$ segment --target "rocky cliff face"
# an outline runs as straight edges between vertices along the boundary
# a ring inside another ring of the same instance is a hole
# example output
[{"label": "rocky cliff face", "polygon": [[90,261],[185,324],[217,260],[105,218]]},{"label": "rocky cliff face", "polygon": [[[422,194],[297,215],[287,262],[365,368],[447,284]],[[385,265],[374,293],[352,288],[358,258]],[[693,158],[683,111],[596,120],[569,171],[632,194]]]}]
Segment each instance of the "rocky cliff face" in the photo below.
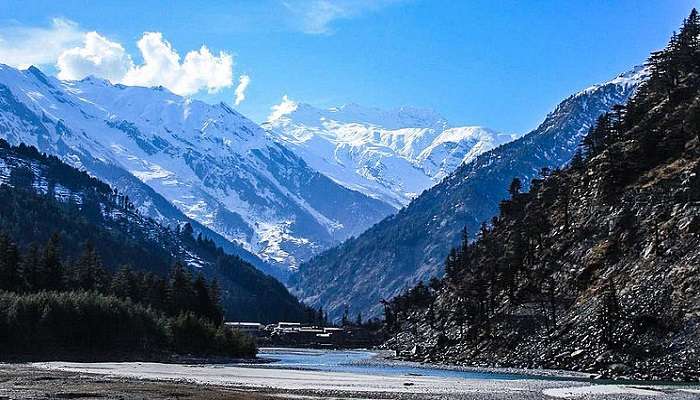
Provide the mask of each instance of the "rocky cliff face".
[{"label": "rocky cliff face", "polygon": [[[504,365],[586,371],[598,376],[622,376],[646,379],[697,380],[700,376],[700,186],[699,61],[700,45],[672,44],[668,49],[651,59],[651,76],[628,105],[600,119],[585,139],[581,157],[575,157],[570,167],[533,181],[529,193],[518,193],[518,184],[511,186],[511,199],[501,202],[499,216],[481,230],[476,243],[464,243],[446,258],[447,278],[414,288],[387,305],[389,328],[393,335],[387,344],[405,358],[475,365]],[[694,32],[700,32],[696,17]]]},{"label": "rocky cliff face", "polygon": [[339,318],[345,306],[350,305],[351,313],[359,311],[368,316],[381,315],[381,300],[391,298],[419,281],[442,274],[444,260],[451,248],[459,243],[460,232],[466,227],[473,235],[482,222],[497,214],[499,201],[507,196],[507,185],[513,177],[519,177],[525,182],[538,175],[542,167],[556,168],[568,162],[585,134],[599,115],[626,101],[646,75],[644,68],[637,68],[608,82],[588,88],[564,100],[544,121],[538,128],[519,139],[482,154],[460,167],[437,185],[426,191],[397,214],[387,218],[361,235],[319,255],[301,267],[298,275],[293,278],[292,284],[305,301],[314,306],[323,306],[332,317]]}]

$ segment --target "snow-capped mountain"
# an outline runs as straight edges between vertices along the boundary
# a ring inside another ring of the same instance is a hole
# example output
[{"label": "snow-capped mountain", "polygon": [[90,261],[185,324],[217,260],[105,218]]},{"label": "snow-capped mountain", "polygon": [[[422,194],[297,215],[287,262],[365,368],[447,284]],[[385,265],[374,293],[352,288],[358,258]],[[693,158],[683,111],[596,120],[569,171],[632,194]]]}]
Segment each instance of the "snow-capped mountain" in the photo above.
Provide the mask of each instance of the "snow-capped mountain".
[{"label": "snow-capped mountain", "polygon": [[389,203],[398,208],[403,206],[420,193],[434,185],[464,162],[472,161],[477,155],[514,139],[512,135],[501,134],[479,126],[451,127],[443,117],[433,111],[407,107],[390,110],[363,107],[356,104],[349,104],[338,108],[319,109],[307,104],[295,102],[285,97],[284,102],[277,106],[263,126],[301,157],[311,166],[344,186]]},{"label": "snow-capped mountain", "polygon": [[556,168],[568,163],[582,139],[599,116],[617,104],[625,103],[647,75],[647,71],[639,67],[612,80],[586,89],[562,101],[535,130],[518,139],[482,154],[459,167],[438,184],[426,191],[395,215],[386,218],[362,234],[320,254],[301,266],[298,273],[292,278],[291,285],[304,301],[315,307],[321,306],[336,320],[348,304],[351,313],[360,311],[366,316],[378,316],[381,312],[381,300],[391,298],[420,281],[442,274],[445,260],[451,248],[459,244],[464,227],[473,237],[478,232],[480,224],[498,213],[499,202],[508,196],[508,185],[514,177],[519,177],[528,186],[531,179],[537,177],[543,167]]},{"label": "snow-capped mountain", "polygon": [[136,212],[123,194],[114,192],[109,185],[50,156],[45,156],[32,147],[21,145],[12,147],[0,138],[0,225],[3,234],[9,236],[21,249],[32,243],[44,243],[57,231],[61,239],[60,251],[66,259],[77,259],[84,250],[84,241],[91,240],[105,268],[114,272],[126,264],[135,270],[166,276],[174,260],[179,260],[196,273],[201,273],[208,279],[216,278],[220,288],[221,302],[229,319],[271,321],[282,319],[305,319],[308,311],[281,283],[238,258],[230,256],[221,256],[209,242],[196,240],[196,235],[187,229],[177,230],[162,225]]},{"label": "snow-capped mountain", "polygon": [[0,135],[12,144],[24,143],[34,145],[41,151],[57,155],[71,164],[86,170],[128,194],[142,213],[164,223],[177,223],[189,217],[269,262],[293,267],[310,256],[349,236],[358,234],[394,210],[386,204],[341,186],[311,168],[299,157],[272,138],[265,130],[224,104],[212,105],[176,95],[163,88],[129,87],[94,78],[77,81],[61,81],[45,75],[33,66],[24,72],[0,64]]}]

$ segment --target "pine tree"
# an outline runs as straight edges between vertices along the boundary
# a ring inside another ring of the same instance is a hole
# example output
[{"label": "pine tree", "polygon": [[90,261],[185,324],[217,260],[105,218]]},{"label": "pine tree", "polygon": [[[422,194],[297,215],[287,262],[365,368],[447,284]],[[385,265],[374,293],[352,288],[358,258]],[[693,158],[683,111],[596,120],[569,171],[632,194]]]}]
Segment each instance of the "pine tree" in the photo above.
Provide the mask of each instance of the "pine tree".
[{"label": "pine tree", "polygon": [[224,311],[221,306],[221,293],[220,286],[218,281],[215,277],[210,283],[209,288],[209,300],[211,308],[211,318],[214,323],[218,324],[219,322],[223,322],[224,316]]},{"label": "pine tree", "polygon": [[11,291],[20,291],[23,286],[22,278],[20,268],[20,259],[19,252],[16,245],[7,235],[0,233],[0,289]]},{"label": "pine tree", "polygon": [[582,147],[585,158],[590,159],[600,153],[604,147],[605,142],[610,130],[610,125],[611,119],[610,114],[606,113],[598,117],[595,124],[589,131],[582,141]]},{"label": "pine tree", "polygon": [[459,269],[457,261],[457,253],[456,249],[452,248],[446,260],[445,265],[445,273],[448,280],[454,282],[456,281],[458,277]]},{"label": "pine tree", "polygon": [[41,289],[41,274],[39,270],[39,266],[41,261],[41,258],[39,254],[39,250],[36,244],[31,244],[22,259],[20,269],[25,290],[28,292],[34,292]]},{"label": "pine tree", "polygon": [[388,332],[393,332],[398,329],[396,315],[393,308],[395,303],[382,299],[381,303],[383,307],[384,315],[384,323],[387,328]]},{"label": "pine tree", "polygon": [[362,326],[363,323],[363,319],[362,312],[358,312],[356,317],[355,324],[357,326]]},{"label": "pine tree", "polygon": [[45,246],[41,260],[40,269],[41,289],[50,290],[61,290],[64,286],[64,274],[65,272],[60,257],[60,237],[58,233],[54,233]]},{"label": "pine tree", "polygon": [[117,296],[123,298],[128,298],[134,301],[139,301],[139,289],[136,284],[136,278],[132,270],[127,265],[118,270],[116,274],[112,278],[110,292]]},{"label": "pine tree", "polygon": [[197,315],[205,317],[217,326],[222,323],[222,316],[218,307],[218,303],[213,303],[209,288],[203,274],[198,274],[193,283],[193,288],[195,300],[193,311]]},{"label": "pine tree", "polygon": [[349,306],[346,304],[344,307],[341,323],[341,326],[348,326],[350,322],[349,317]]},{"label": "pine tree", "polygon": [[685,19],[672,49],[674,61],[683,72],[692,72],[687,69],[693,68],[697,60],[700,36],[700,17],[694,7],[689,16]]},{"label": "pine tree", "polygon": [[508,191],[511,197],[511,198],[515,198],[520,192],[522,188],[522,183],[520,179],[516,177],[514,177],[510,183]]},{"label": "pine tree", "polygon": [[84,250],[77,264],[74,268],[74,275],[73,279],[74,285],[78,288],[89,291],[93,290],[106,292],[108,278],[105,270],[93,244],[90,241],[85,244]]},{"label": "pine tree", "polygon": [[193,237],[193,229],[190,223],[188,222],[184,224],[182,231],[182,235],[186,238],[188,238],[188,239]]},{"label": "pine tree", "polygon": [[192,284],[191,274],[182,263],[176,261],[170,273],[168,287],[169,308],[172,315],[177,315],[193,309],[195,303],[194,298]]}]

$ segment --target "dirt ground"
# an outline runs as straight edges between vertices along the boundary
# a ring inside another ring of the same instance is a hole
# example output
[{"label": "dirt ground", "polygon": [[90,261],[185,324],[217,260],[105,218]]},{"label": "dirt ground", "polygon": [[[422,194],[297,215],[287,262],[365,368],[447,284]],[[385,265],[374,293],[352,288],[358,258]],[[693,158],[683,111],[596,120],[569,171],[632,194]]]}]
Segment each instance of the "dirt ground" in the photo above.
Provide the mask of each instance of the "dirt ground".
[{"label": "dirt ground", "polygon": [[40,370],[19,365],[0,365],[0,400],[21,399],[102,399],[136,400],[146,399],[231,400],[262,400],[279,399],[280,397],[242,391],[224,387],[218,387],[179,382],[163,382],[116,378],[68,372]]},{"label": "dirt ground", "polygon": [[142,399],[235,400],[277,400],[282,399],[305,400],[331,399],[378,400],[537,400],[541,399],[554,400],[560,399],[589,400],[686,399],[700,399],[700,388],[685,390],[680,387],[626,387],[623,393],[614,394],[604,387],[607,391],[576,394],[577,389],[591,389],[588,385],[566,388],[566,382],[537,381],[521,382],[524,386],[517,390],[505,390],[504,382],[492,382],[486,388],[476,384],[473,390],[444,393],[409,393],[310,389],[312,385],[302,389],[288,390],[258,388],[254,389],[180,381],[140,379],[39,368],[28,364],[0,364],[0,400],[21,399],[87,399],[132,400]]}]

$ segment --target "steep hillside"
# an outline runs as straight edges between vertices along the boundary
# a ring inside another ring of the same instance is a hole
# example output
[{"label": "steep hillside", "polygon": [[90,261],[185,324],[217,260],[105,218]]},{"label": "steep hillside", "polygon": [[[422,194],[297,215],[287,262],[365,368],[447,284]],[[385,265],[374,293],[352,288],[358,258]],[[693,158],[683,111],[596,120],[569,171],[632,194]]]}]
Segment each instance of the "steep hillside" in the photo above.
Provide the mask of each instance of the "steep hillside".
[{"label": "steep hillside", "polygon": [[601,117],[583,141],[582,153],[575,157],[568,168],[532,182],[529,193],[520,193],[517,180],[510,186],[511,198],[500,203],[500,215],[481,229],[477,242],[463,245],[446,259],[446,279],[413,289],[387,306],[389,326],[394,335],[388,344],[406,358],[483,365],[504,365],[572,369],[607,376],[623,376],[646,379],[700,380],[700,172],[700,18],[695,10],[665,50],[654,54],[649,60],[651,76],[627,105]]},{"label": "steep hillside", "polygon": [[124,265],[165,276],[176,261],[182,261],[194,271],[218,280],[222,291],[222,302],[228,318],[236,320],[254,320],[267,321],[304,319],[307,311],[275,278],[265,275],[238,257],[227,255],[210,240],[194,238],[190,225],[173,230],[141,215],[130,202],[128,197],[114,191],[106,184],[65,164],[56,157],[42,155],[35,148],[22,145],[14,148],[0,138],[0,230],[25,249],[34,243],[46,243],[55,231],[62,237],[63,254],[73,259],[80,257],[87,243],[91,243],[107,268],[114,270]]},{"label": "steep hillside", "polygon": [[0,136],[12,144],[24,143],[36,146],[40,151],[56,155],[72,165],[86,170],[129,195],[141,212],[165,224],[181,223],[189,217],[280,268],[279,275],[320,251],[352,235],[358,234],[393,211],[391,206],[339,185],[311,168],[300,158],[272,139],[262,128],[223,104],[212,105],[175,95],[164,88],[128,87],[93,78],[67,82],[46,76],[34,67],[21,71],[0,65]]},{"label": "steep hillside", "polygon": [[285,98],[263,126],[314,168],[346,187],[356,190],[400,208],[423,191],[434,185],[464,162],[469,162],[478,155],[515,138],[511,135],[500,134],[489,129],[475,126],[453,127],[441,116],[431,111],[405,107],[388,111],[351,104],[326,110],[318,109],[307,104],[297,103]]},{"label": "steep hillside", "polygon": [[376,316],[381,312],[380,300],[390,298],[417,282],[442,273],[443,261],[452,247],[458,244],[460,233],[465,227],[473,234],[482,222],[489,219],[498,212],[498,202],[507,196],[507,185],[513,177],[520,177],[525,183],[537,176],[542,167],[556,168],[569,161],[581,139],[599,115],[609,110],[616,104],[625,103],[645,75],[643,68],[637,68],[608,82],[591,87],[564,100],[544,121],[538,128],[521,138],[485,153],[459,168],[436,186],[428,190],[395,215],[387,218],[361,235],[319,255],[302,266],[293,283],[295,289],[308,304],[322,306],[335,318],[339,317],[346,303],[353,310]]}]

